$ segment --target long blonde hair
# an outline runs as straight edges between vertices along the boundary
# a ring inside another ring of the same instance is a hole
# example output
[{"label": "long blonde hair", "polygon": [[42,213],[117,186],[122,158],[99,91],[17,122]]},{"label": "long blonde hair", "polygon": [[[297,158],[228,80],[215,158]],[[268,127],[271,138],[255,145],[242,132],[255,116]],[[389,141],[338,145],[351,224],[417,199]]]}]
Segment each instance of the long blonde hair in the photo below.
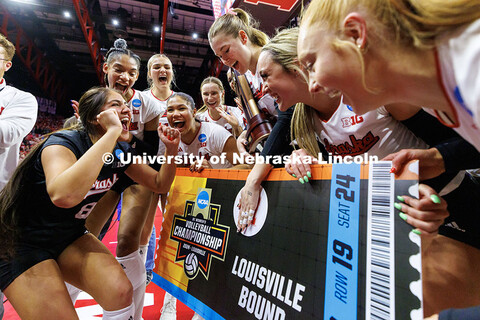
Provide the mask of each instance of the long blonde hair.
[{"label": "long blonde hair", "polygon": [[302,103],[297,103],[294,110],[291,122],[291,138],[292,140],[296,139],[299,148],[305,149],[309,154],[315,157],[321,152],[318,144],[317,139],[315,128],[315,122],[314,120],[317,115],[317,111],[313,108]]},{"label": "long blonde hair", "polygon": [[[212,83],[217,85],[219,88],[221,93],[226,93],[225,92],[225,90],[223,84],[220,79],[219,79],[215,77],[211,76],[206,78],[202,81],[202,82],[200,86],[200,91],[202,91],[203,86],[206,84]],[[208,108],[204,103],[200,109],[199,107],[197,114],[204,112],[206,112]],[[222,106],[224,103],[224,94],[223,95],[220,102]]]},{"label": "long blonde hair", "polygon": [[[297,57],[297,47],[299,27],[278,31],[276,35],[262,48],[262,52],[267,52],[270,56],[271,60],[281,66],[285,72],[290,73],[297,72],[304,81],[307,82],[307,78],[300,66]],[[316,157],[320,151],[316,138],[314,122],[314,117],[316,117],[316,111],[303,103],[297,103],[295,107],[291,123],[291,129],[290,133],[292,141],[296,139],[299,147],[304,149],[311,155]]]},{"label": "long blonde hair", "polygon": [[380,37],[379,41],[389,41],[393,40],[400,44],[424,49],[434,47],[436,37],[446,32],[452,30],[480,18],[480,2],[469,0],[313,0],[303,14],[301,25],[305,26],[320,25],[338,34],[342,31],[344,18],[352,11],[366,11],[374,17],[367,22],[371,27],[369,31],[375,33]]},{"label": "long blonde hair", "polygon": [[258,24],[250,14],[241,9],[238,8],[232,9],[230,13],[227,13],[215,20],[208,32],[208,38],[210,42],[219,34],[224,34],[237,38],[240,30],[245,31],[249,39],[254,45],[262,47],[269,41],[269,37],[263,32],[258,29],[257,30]]}]

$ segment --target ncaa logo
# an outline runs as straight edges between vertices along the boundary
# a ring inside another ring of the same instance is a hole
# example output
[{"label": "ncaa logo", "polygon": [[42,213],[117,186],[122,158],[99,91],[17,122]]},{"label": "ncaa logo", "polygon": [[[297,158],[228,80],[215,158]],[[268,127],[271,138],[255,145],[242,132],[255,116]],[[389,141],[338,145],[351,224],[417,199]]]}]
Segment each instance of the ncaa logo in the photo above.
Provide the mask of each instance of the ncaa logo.
[{"label": "ncaa logo", "polygon": [[203,143],[204,142],[206,142],[207,138],[205,134],[203,134],[203,133],[199,135],[198,140]]},{"label": "ncaa logo", "polygon": [[138,99],[134,99],[132,102],[132,106],[138,108],[141,106],[141,100]]},{"label": "ncaa logo", "polygon": [[114,152],[117,158],[120,159],[121,155],[123,154],[122,150],[118,149],[114,149],[116,150]]},{"label": "ncaa logo", "polygon": [[209,196],[207,192],[205,191],[201,191],[197,198],[197,205],[200,209],[204,209],[209,203]]}]

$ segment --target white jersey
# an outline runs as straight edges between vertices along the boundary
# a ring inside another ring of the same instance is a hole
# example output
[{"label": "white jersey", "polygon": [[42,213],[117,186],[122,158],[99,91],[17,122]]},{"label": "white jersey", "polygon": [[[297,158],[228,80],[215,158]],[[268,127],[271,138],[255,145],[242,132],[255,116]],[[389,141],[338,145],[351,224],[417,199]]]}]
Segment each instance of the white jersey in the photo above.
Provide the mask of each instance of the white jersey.
[{"label": "white jersey", "polygon": [[480,18],[469,25],[444,35],[438,39],[437,43],[438,63],[440,67],[438,71],[442,81],[445,92],[453,107],[454,118],[455,123],[450,122],[443,112],[437,112],[437,115],[442,122],[456,130],[462,137],[473,145],[480,151],[480,37]]},{"label": "white jersey", "polygon": [[[220,126],[212,123],[202,122],[197,134],[191,143],[187,144],[181,141],[179,144],[178,155],[185,155],[192,154],[198,156],[204,156],[207,161],[209,160],[211,156],[220,156],[222,153],[227,141],[232,135],[227,130]],[[225,163],[215,163],[209,162],[213,169],[223,169],[233,167],[227,160]],[[164,155],[166,147],[160,139],[158,155]]]},{"label": "white jersey", "polygon": [[31,131],[35,124],[37,116],[38,106],[37,101],[33,95],[10,86],[7,86],[5,81],[2,77],[0,84],[0,176],[0,190],[4,187],[13,173],[17,166],[19,161],[19,151],[21,143],[24,137]]},{"label": "white jersey", "polygon": [[139,91],[132,89],[134,93],[130,100],[126,103],[132,111],[132,119],[130,125],[129,131],[136,137],[141,140],[143,140],[145,123],[147,123],[153,119],[157,116],[161,114],[162,111],[156,102],[146,96],[146,95]]},{"label": "white jersey", "polygon": [[[142,94],[146,96],[149,100],[150,99],[159,105],[161,111],[160,112],[160,116],[159,123],[163,125],[168,125],[168,122],[166,114],[167,105],[167,101],[169,97],[167,99],[163,100],[162,100],[155,96],[151,88],[142,92]],[[172,94],[174,93],[172,90]]]},{"label": "white jersey", "polygon": [[257,103],[258,108],[264,113],[272,115],[276,117],[278,114],[276,108],[277,104],[273,98],[268,94],[263,94],[263,81],[261,77],[257,72],[254,76],[249,70],[244,74],[249,83],[252,90],[252,93]]},{"label": "white jersey", "polygon": [[315,121],[316,132],[319,134],[320,139],[327,151],[333,155],[350,156],[360,155],[366,153],[370,156],[377,156],[381,159],[390,154],[406,148],[426,149],[428,145],[417,137],[406,127],[401,123],[393,118],[384,106],[363,115],[358,115],[353,112],[351,107],[342,102],[330,119],[326,121],[321,120],[316,116]]},{"label": "white jersey", "polygon": [[[217,120],[212,119],[208,108],[206,111],[196,114],[196,119],[202,122],[211,122],[221,126],[231,133],[233,133],[233,129],[231,125],[227,121],[225,118],[221,117]],[[225,109],[224,110],[229,114],[234,115],[237,120],[240,126],[244,131],[247,123],[243,113],[240,109],[236,107],[228,106],[224,105]]]}]

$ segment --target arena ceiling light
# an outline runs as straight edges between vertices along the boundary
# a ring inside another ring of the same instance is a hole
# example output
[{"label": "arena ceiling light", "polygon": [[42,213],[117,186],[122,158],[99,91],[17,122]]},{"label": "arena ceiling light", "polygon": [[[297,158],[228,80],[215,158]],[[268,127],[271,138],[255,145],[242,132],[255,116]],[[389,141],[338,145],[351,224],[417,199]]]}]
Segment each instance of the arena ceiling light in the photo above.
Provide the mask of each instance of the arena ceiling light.
[{"label": "arena ceiling light", "polygon": [[112,19],[112,23],[114,26],[118,26],[119,24],[119,20],[117,19]]},{"label": "arena ceiling light", "polygon": [[154,32],[158,33],[159,31],[160,33],[160,27],[158,26],[154,26]]},{"label": "arena ceiling light", "polygon": [[71,17],[71,15],[69,11],[64,11],[63,14],[65,18],[70,19]]},{"label": "arena ceiling light", "polygon": [[9,0],[12,2],[20,3],[25,4],[29,4],[29,5],[33,4],[37,4],[37,1],[35,0]]},{"label": "arena ceiling light", "polygon": [[193,39],[197,39],[198,38],[198,34],[197,33],[193,33],[192,36]]}]

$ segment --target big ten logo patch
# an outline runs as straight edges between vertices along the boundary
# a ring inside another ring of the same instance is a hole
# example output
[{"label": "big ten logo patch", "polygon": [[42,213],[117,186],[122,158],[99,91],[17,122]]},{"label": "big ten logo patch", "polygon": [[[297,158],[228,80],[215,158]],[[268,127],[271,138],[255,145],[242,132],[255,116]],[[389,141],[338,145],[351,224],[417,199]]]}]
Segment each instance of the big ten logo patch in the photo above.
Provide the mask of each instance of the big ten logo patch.
[{"label": "big ten logo patch", "polygon": [[363,122],[364,120],[362,116],[358,115],[353,115],[353,116],[342,118],[341,117],[342,127],[344,128],[352,126]]},{"label": "big ten logo patch", "polygon": [[141,100],[139,99],[134,99],[132,102],[132,114],[139,114],[140,112],[140,108],[142,104]]},{"label": "big ten logo patch", "polygon": [[204,188],[199,188],[195,201],[188,200],[186,201],[183,215],[175,215],[173,219],[172,228],[170,232],[170,238],[178,243],[175,262],[184,261],[184,273],[190,279],[194,279],[200,271],[208,281],[212,257],[222,261],[225,259],[230,227],[218,223],[221,205],[211,203],[211,195],[212,189]]},{"label": "big ten logo patch", "polygon": [[207,141],[206,143],[207,139],[207,138],[206,134],[202,133],[203,134],[200,134],[198,138],[200,148],[201,147],[206,147]]}]

